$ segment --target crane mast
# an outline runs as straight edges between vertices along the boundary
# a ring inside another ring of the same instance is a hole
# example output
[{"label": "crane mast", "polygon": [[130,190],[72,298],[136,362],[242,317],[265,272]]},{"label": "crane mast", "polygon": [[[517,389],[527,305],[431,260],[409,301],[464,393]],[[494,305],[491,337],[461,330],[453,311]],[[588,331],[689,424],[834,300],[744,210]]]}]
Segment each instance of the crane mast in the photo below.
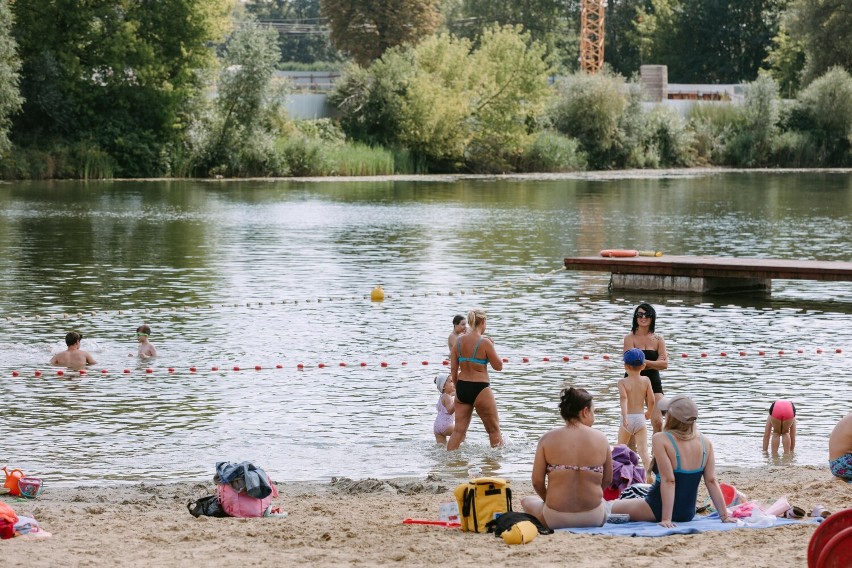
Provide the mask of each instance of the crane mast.
[{"label": "crane mast", "polygon": [[581,10],[580,62],[581,69],[588,73],[596,73],[602,68],[604,60],[605,9],[607,5],[607,0],[583,0]]}]

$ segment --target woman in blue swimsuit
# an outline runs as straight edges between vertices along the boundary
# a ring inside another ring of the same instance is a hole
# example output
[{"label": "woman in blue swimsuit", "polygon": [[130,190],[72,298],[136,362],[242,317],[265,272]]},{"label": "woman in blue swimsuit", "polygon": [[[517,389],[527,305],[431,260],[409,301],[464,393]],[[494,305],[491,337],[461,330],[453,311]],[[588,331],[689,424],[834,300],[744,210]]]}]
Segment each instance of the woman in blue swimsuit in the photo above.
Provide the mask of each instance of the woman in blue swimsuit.
[{"label": "woman in blue swimsuit", "polygon": [[611,512],[630,514],[630,521],[643,521],[658,522],[661,526],[670,528],[676,526],[674,522],[687,522],[692,520],[696,513],[696,503],[698,487],[702,478],[722,522],[736,522],[727,513],[723,496],[715,474],[715,463],[712,443],[697,431],[695,424],[698,413],[696,404],[688,396],[678,395],[669,399],[663,398],[658,405],[667,414],[663,431],[653,435],[653,451],[652,470],[658,476],[646,499],[621,499],[613,502]]},{"label": "woman in blue swimsuit", "polygon": [[456,426],[447,446],[447,450],[456,450],[464,440],[474,411],[478,414],[489,436],[491,447],[501,446],[503,442],[499,426],[499,418],[495,400],[489,381],[487,365],[498,371],[502,370],[502,361],[497,354],[492,340],[484,336],[486,325],[486,313],[480,308],[474,308],[467,313],[468,333],[460,336],[451,354],[451,376],[456,388],[455,413]]}]

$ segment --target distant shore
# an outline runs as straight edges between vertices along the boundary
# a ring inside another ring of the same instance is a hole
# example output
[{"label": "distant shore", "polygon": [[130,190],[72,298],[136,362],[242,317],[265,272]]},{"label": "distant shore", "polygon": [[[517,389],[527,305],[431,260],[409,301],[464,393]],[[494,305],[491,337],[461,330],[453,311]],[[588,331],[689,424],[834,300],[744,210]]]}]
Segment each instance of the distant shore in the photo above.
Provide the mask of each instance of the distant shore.
[{"label": "distant shore", "polygon": [[[271,566],[303,565],[316,566],[519,566],[581,566],[588,568],[619,566],[658,568],[670,566],[712,568],[742,565],[757,568],[805,567],[807,546],[816,525],[811,523],[767,529],[750,529],[658,538],[636,538],[575,535],[563,532],[537,538],[526,546],[508,546],[491,534],[473,534],[440,527],[402,524],[403,518],[437,519],[439,504],[452,501],[458,479],[434,477],[424,479],[364,480],[353,481],[341,477],[324,483],[278,482],[280,496],[273,503],[290,514],[284,518],[244,519],[192,518],[186,510],[186,503],[214,492],[213,482],[141,483],[120,486],[51,488],[48,484],[42,495],[32,501],[0,496],[20,514],[33,515],[52,536],[43,540],[12,539],[0,541],[0,549],[6,565],[26,567],[214,567],[234,565]],[[751,499],[769,504],[781,496],[809,512],[818,503],[833,513],[852,506],[852,485],[833,479],[826,466],[774,466],[758,469],[720,469],[719,480],[734,485]],[[520,497],[533,492],[528,479],[512,479],[515,508],[520,511]]]}]

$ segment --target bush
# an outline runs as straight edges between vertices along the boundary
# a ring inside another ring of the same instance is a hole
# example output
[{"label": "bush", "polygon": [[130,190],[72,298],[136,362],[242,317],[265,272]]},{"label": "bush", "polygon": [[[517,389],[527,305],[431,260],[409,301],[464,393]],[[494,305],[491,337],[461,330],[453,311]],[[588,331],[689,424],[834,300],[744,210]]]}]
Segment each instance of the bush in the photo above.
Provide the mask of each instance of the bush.
[{"label": "bush", "polygon": [[584,170],[586,166],[586,159],[580,148],[580,143],[576,140],[552,131],[544,131],[530,137],[529,144],[525,149],[522,161],[519,167],[520,170],[530,172],[562,172]]},{"label": "bush", "polygon": [[807,133],[792,131],[781,133],[773,142],[772,155],[772,160],[777,166],[794,168],[801,167],[813,167],[819,165],[819,158],[815,143],[811,136]]},{"label": "bush", "polygon": [[803,90],[798,97],[798,119],[791,119],[795,126],[810,133],[817,147],[817,157],[821,165],[841,166],[850,163],[850,137],[852,137],[852,76],[841,67],[834,67]]},{"label": "bush", "polygon": [[748,167],[765,166],[770,163],[774,140],[779,131],[780,103],[777,83],[767,75],[761,75],[757,80],[744,86],[745,100],[739,112],[739,119],[734,123],[725,154],[725,162],[729,164]]},{"label": "bush", "polygon": [[643,135],[643,144],[646,154],[646,162],[650,162],[652,157],[656,160],[657,166],[668,167],[686,167],[695,164],[695,136],[687,126],[687,122],[673,109],[666,107],[658,107],[647,118]]},{"label": "bush", "polygon": [[326,144],[318,140],[299,136],[287,139],[280,147],[281,156],[291,175],[298,177],[318,176],[329,175],[334,170],[326,152]]},{"label": "bush", "polygon": [[611,166],[624,133],[619,124],[629,105],[628,93],[623,78],[603,73],[593,75],[582,73],[567,76],[557,87],[558,98],[550,111],[551,121],[557,131],[577,140],[582,150],[588,157],[590,167],[597,169]]}]

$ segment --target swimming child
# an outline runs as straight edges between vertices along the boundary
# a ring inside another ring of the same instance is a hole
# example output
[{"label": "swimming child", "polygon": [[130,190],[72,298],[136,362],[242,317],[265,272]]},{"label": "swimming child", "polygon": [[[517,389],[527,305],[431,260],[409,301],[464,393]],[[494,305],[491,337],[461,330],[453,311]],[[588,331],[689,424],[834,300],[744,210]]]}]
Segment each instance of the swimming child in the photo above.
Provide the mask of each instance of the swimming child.
[{"label": "swimming child", "polygon": [[651,472],[648,451],[646,419],[650,417],[655,405],[655,398],[651,382],[649,378],[640,374],[645,367],[645,356],[642,350],[637,348],[631,348],[624,353],[623,360],[626,377],[619,379],[618,384],[622,421],[618,435],[618,443],[629,445],[631,441],[635,441],[637,452],[640,456],[644,467],[650,479]]},{"label": "swimming child", "polygon": [[778,453],[779,445],[782,445],[785,453],[791,452],[795,449],[796,427],[796,409],[793,403],[787,400],[777,400],[769,407],[769,415],[766,421],[762,447],[764,452],[768,451],[771,436],[772,453]]},{"label": "swimming child", "polygon": [[139,344],[138,351],[138,356],[142,358],[148,358],[155,357],[157,354],[155,347],[150,343],[148,339],[151,333],[151,329],[147,324],[143,324],[136,329],[137,340]]},{"label": "swimming child", "polygon": [[442,444],[447,444],[447,437],[453,434],[455,424],[453,415],[455,411],[455,386],[449,375],[444,373],[440,373],[435,380],[437,388],[440,393],[436,408],[438,412],[434,424],[433,429],[437,443]]}]

